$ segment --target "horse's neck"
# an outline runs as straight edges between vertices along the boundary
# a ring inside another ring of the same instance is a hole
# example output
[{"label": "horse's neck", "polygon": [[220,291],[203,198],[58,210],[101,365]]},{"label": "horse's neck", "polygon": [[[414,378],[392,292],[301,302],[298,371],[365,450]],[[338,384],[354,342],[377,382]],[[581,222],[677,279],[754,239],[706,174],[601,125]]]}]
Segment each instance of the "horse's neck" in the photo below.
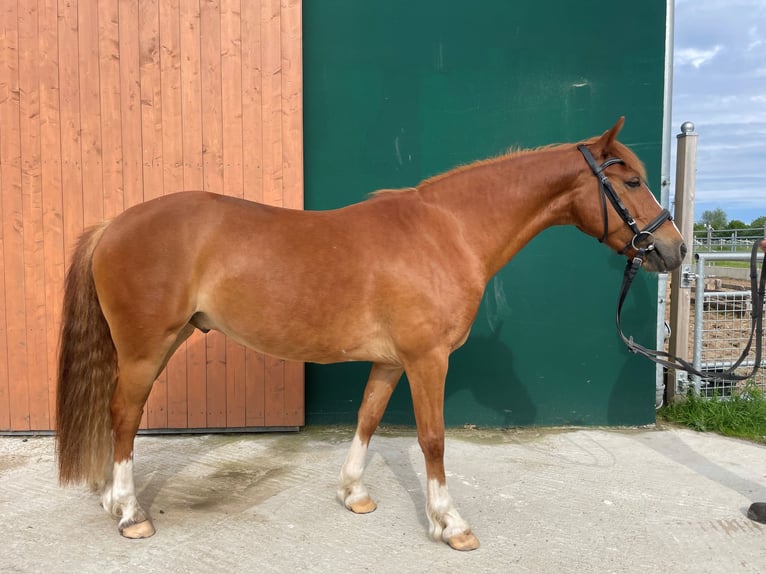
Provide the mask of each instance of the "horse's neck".
[{"label": "horse's neck", "polygon": [[461,235],[481,260],[489,279],[536,235],[550,226],[569,223],[570,210],[567,191],[575,174],[566,165],[566,153],[556,147],[544,150],[515,154],[460,168],[422,184],[421,191],[424,197],[430,198],[443,209],[451,211],[462,228]]}]

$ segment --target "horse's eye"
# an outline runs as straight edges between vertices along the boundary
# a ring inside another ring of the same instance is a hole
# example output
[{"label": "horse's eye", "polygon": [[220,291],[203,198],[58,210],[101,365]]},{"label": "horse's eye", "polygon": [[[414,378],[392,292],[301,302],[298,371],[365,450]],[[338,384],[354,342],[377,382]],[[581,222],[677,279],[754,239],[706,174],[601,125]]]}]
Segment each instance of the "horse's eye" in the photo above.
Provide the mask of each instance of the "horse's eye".
[{"label": "horse's eye", "polygon": [[639,188],[641,185],[641,180],[637,177],[626,181],[625,184],[630,188],[634,188],[632,189]]}]

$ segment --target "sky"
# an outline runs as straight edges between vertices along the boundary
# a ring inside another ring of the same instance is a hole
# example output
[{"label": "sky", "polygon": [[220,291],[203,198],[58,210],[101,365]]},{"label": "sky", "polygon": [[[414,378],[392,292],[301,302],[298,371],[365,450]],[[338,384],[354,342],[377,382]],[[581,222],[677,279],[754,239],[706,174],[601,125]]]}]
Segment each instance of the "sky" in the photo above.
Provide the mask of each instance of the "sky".
[{"label": "sky", "polygon": [[[766,0],[675,0],[674,53],[672,114],[673,147],[683,121],[693,121],[698,138],[695,221],[699,221],[703,211],[719,208],[724,210],[730,220],[738,219],[748,224],[757,217],[766,215]],[[675,163],[670,174],[675,180]]]}]

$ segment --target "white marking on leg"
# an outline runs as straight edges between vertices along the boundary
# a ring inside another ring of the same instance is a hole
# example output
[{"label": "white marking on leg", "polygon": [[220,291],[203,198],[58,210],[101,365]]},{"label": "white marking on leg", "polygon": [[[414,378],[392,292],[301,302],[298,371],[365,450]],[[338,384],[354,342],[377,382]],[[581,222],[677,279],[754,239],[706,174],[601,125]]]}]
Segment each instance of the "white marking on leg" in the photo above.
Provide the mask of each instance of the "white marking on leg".
[{"label": "white marking on leg", "polygon": [[131,458],[113,465],[112,478],[105,486],[102,493],[102,506],[114,516],[119,517],[123,515],[123,506],[128,502],[131,497],[135,498],[135,493],[133,483],[132,460],[132,455]]},{"label": "white marking on leg", "polygon": [[121,526],[144,521],[146,518],[136,499],[133,471],[133,461],[131,452],[131,457],[118,463],[114,463],[112,483],[106,485],[102,494],[102,506],[115,517],[119,517]]},{"label": "white marking on leg", "polygon": [[349,451],[340,473],[340,481],[338,491],[338,496],[340,500],[347,507],[361,500],[369,498],[369,496],[361,481],[364,470],[365,461],[368,448],[361,440],[357,434],[355,434]]},{"label": "white marking on leg", "polygon": [[455,508],[447,487],[446,483],[442,484],[436,479],[429,479],[427,483],[427,499],[426,510],[430,526],[430,534],[433,539],[447,541],[454,535],[470,532],[470,526],[460,515]]},{"label": "white marking on leg", "polygon": [[135,489],[133,475],[133,462],[131,453],[131,458],[114,465],[113,478],[113,495],[115,499],[120,502],[126,502],[131,499],[135,499]]}]

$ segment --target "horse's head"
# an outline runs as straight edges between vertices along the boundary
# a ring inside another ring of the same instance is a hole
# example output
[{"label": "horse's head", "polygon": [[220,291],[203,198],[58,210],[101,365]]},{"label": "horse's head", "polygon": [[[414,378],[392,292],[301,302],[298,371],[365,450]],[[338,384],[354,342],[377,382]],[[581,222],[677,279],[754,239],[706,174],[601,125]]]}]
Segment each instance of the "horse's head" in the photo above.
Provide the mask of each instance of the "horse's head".
[{"label": "horse's head", "polygon": [[597,238],[621,254],[631,257],[640,252],[644,260],[644,268],[653,271],[663,272],[677,268],[681,263],[686,252],[686,246],[669,213],[661,207],[646,185],[644,167],[635,154],[615,139],[623,125],[625,118],[621,118],[615,125],[601,136],[587,141],[577,147],[578,160],[582,168],[577,180],[577,198],[573,205],[577,227],[586,233]]}]

